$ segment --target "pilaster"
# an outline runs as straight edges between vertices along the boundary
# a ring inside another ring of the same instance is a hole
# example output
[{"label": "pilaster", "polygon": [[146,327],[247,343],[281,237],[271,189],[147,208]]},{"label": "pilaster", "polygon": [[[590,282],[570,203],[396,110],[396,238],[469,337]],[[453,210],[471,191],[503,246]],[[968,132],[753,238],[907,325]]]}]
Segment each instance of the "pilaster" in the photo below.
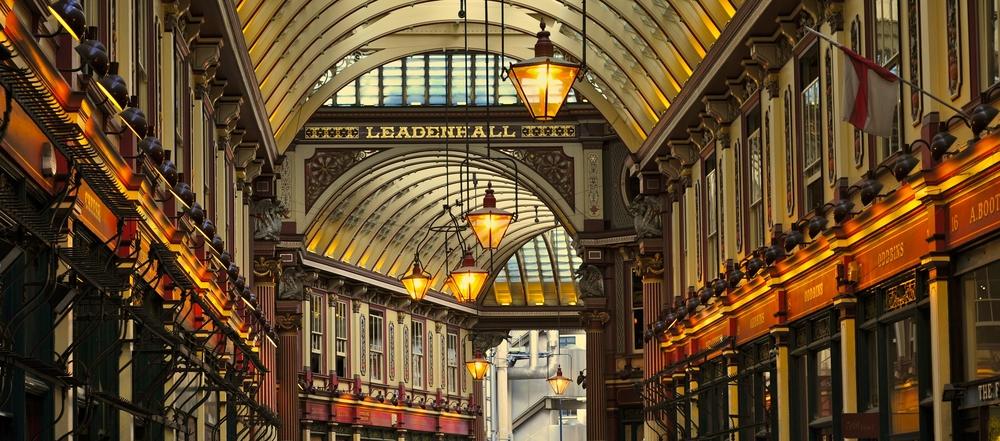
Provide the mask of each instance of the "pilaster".
[{"label": "pilaster", "polygon": [[607,351],[606,344],[605,326],[610,321],[610,315],[604,311],[583,311],[581,315],[581,322],[586,332],[586,354],[587,386],[586,390],[587,430],[587,441],[604,441],[608,439],[607,399],[606,394],[605,380],[607,375],[606,358]]}]

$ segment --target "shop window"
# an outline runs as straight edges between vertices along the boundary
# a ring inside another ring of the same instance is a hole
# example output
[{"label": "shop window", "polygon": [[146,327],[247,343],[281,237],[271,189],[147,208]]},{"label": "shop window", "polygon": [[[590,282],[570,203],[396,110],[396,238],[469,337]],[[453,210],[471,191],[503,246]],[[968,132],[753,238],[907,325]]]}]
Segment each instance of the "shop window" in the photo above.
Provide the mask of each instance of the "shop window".
[{"label": "shop window", "polygon": [[801,80],[800,89],[802,148],[802,154],[804,171],[802,184],[805,197],[805,209],[811,209],[824,203],[822,171],[822,118],[820,88],[820,71],[818,45],[814,45],[812,49],[799,60],[799,72]]},{"label": "shop window", "polygon": [[859,311],[861,334],[859,352],[867,357],[864,363],[859,362],[858,367],[861,404],[864,411],[881,414],[883,432],[891,435],[914,434],[926,429],[920,421],[929,417],[930,408],[920,407],[921,401],[929,397],[928,376],[929,354],[917,348],[929,346],[928,312],[923,306],[926,288],[922,287],[912,275],[905,279],[892,282],[859,295]]},{"label": "shop window", "polygon": [[633,273],[632,276],[632,338],[632,347],[633,351],[642,351],[644,343],[643,338],[644,331],[643,328],[644,324],[643,309],[643,285],[641,276]]},{"label": "shop window", "polygon": [[983,0],[978,3],[982,6],[979,14],[981,18],[982,38],[983,52],[980,58],[984,65],[984,89],[1000,83],[1000,0]]},{"label": "shop window", "polygon": [[323,332],[324,328],[323,323],[323,307],[325,303],[322,296],[318,295],[313,295],[310,299],[310,310],[309,314],[310,334],[310,364],[312,372],[317,373],[322,372],[323,344]]},{"label": "shop window", "polygon": [[448,393],[453,395],[458,393],[458,336],[453,333],[448,333],[446,342],[447,354],[447,387]]},{"label": "shop window", "polygon": [[[873,60],[892,72],[898,75],[900,71],[900,49],[902,41],[900,18],[900,6],[898,0],[870,0],[873,20],[872,27],[874,32],[873,39],[874,47]],[[900,149],[900,126],[902,106],[898,105],[901,99],[897,102],[892,135],[888,138],[878,138],[876,145],[877,160],[881,162]],[[902,93],[900,88],[900,98]]]},{"label": "shop window", "polygon": [[411,337],[412,347],[411,351],[412,357],[412,370],[413,386],[419,388],[424,388],[424,322],[413,321],[411,324]]},{"label": "shop window", "polygon": [[347,310],[348,307],[346,301],[337,301],[335,315],[335,330],[336,336],[335,340],[336,362],[336,372],[339,377],[347,377],[347,347],[348,337]]},{"label": "shop window", "polygon": [[739,393],[739,425],[736,429],[741,440],[777,440],[776,409],[775,361],[770,336],[758,341],[743,346],[738,350],[739,361],[737,381]]},{"label": "shop window", "polygon": [[383,313],[379,311],[371,311],[369,319],[369,349],[371,381],[376,382],[384,382],[383,370],[384,352],[384,327],[383,329],[384,320]]},{"label": "shop window", "polygon": [[918,369],[916,335],[916,320],[911,317],[893,323],[886,328],[886,340],[887,356],[886,377],[888,381],[889,400],[891,428],[893,434],[915,432],[919,430],[919,396],[917,386],[918,380],[917,373]]},{"label": "shop window", "polygon": [[966,375],[965,380],[969,381],[1000,376],[1000,262],[996,262],[961,276],[961,284],[964,308],[964,338]]},{"label": "shop window", "polygon": [[802,405],[793,407],[793,431],[799,439],[824,441],[834,439],[834,415],[839,412],[839,394],[838,372],[839,358],[836,330],[838,326],[836,314],[830,310],[812,317],[798,321],[794,326],[793,349],[792,393],[795,400]]},{"label": "shop window", "polygon": [[724,437],[728,432],[729,423],[728,391],[729,383],[727,373],[727,362],[725,357],[719,357],[705,363],[700,368],[698,377],[697,402],[699,420],[698,427],[699,437],[706,439],[716,439],[716,437]]}]

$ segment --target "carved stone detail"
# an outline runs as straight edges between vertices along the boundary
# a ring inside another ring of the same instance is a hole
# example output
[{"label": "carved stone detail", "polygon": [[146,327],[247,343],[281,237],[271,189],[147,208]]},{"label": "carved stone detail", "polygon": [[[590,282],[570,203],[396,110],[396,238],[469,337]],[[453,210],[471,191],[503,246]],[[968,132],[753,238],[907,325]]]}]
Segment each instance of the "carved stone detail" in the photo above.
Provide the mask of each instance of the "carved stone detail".
[{"label": "carved stone detail", "polygon": [[635,231],[638,238],[662,237],[662,229],[661,202],[660,197],[639,194],[633,199],[627,209],[633,220]]},{"label": "carved stone detail", "polygon": [[581,299],[592,298],[601,298],[605,296],[604,287],[604,279],[602,271],[597,266],[590,264],[582,264],[575,270],[574,274],[578,284]]},{"label": "carved stone detail", "polygon": [[495,347],[508,338],[509,333],[505,332],[473,332],[470,336],[471,338],[473,354],[483,354],[490,349]]},{"label": "carved stone detail", "polygon": [[781,69],[784,64],[791,58],[792,54],[791,46],[787,40],[783,38],[765,37],[755,37],[749,39],[750,52],[752,59],[758,62],[769,72],[774,72]]},{"label": "carved stone detail", "polygon": [[732,122],[738,116],[739,112],[738,106],[732,94],[728,95],[710,95],[702,98],[706,113],[721,125],[726,125]]},{"label": "carved stone detail", "polygon": [[603,330],[605,325],[610,321],[610,315],[604,311],[585,311],[580,313],[580,320],[581,324],[586,330],[599,331]]},{"label": "carved stone detail", "polygon": [[278,332],[294,332],[301,329],[302,321],[302,313],[294,312],[278,312],[275,317],[275,327]]},{"label": "carved stone detail", "polygon": [[310,158],[305,161],[306,167],[305,174],[306,210],[310,209],[327,187],[351,167],[381,150],[351,149],[320,149]]},{"label": "carved stone detail", "polygon": [[222,38],[199,38],[192,47],[190,59],[196,89],[199,96],[209,95],[216,76],[220,61],[222,45]]},{"label": "carved stone detail", "polygon": [[652,256],[642,255],[637,255],[634,263],[633,270],[634,273],[642,277],[662,277],[664,270],[664,261],[661,253],[656,253]]},{"label": "carved stone detail", "polygon": [[547,182],[552,185],[571,207],[575,207],[575,176],[574,159],[565,153],[561,147],[549,148],[502,149],[503,152],[522,162],[529,168],[537,173]]},{"label": "carved stone detail", "polygon": [[253,272],[254,276],[254,281],[257,283],[276,283],[282,275],[282,271],[281,262],[276,259],[269,259],[260,255],[254,262]]},{"label": "carved stone detail", "polygon": [[303,270],[295,266],[285,267],[279,280],[278,300],[303,300],[305,292],[304,289],[306,285],[313,285],[318,279],[318,273]]},{"label": "carved stone detail", "polygon": [[254,239],[275,241],[279,239],[280,234],[283,221],[288,217],[289,211],[280,200],[266,199],[256,202],[253,206],[251,215],[254,219]]}]

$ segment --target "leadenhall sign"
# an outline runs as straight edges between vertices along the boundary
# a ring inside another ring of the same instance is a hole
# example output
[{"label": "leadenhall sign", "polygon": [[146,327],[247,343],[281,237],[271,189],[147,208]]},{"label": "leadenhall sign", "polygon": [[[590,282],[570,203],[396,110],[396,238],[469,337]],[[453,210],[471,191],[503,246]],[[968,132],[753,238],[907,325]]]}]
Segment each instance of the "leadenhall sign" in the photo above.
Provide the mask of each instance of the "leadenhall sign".
[{"label": "leadenhall sign", "polygon": [[329,140],[338,141],[361,140],[399,140],[488,139],[502,140],[509,139],[553,138],[576,138],[578,128],[573,124],[500,125],[473,124],[473,125],[393,125],[371,126],[309,126],[302,131],[306,140]]}]

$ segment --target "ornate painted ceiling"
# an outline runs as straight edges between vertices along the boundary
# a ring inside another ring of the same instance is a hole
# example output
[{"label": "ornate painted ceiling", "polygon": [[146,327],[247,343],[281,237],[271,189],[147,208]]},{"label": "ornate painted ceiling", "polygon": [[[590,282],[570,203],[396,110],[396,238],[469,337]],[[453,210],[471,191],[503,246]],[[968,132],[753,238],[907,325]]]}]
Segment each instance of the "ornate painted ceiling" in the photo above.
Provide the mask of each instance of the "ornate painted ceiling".
[{"label": "ornate painted ceiling", "polygon": [[[385,0],[359,1],[313,0],[239,0],[237,7],[253,66],[280,151],[284,151],[311,115],[337,90],[375,67],[414,53],[465,48],[464,27],[457,14],[458,2],[442,0]],[[587,58],[591,73],[576,86],[577,92],[597,107],[630,149],[636,151],[654,127],[743,0],[590,0],[587,6]],[[509,0],[504,3],[469,1],[469,50],[487,50],[486,29],[490,52],[500,50],[501,6],[504,12],[506,54],[516,59],[530,58],[540,18],[545,21],[559,51],[569,58],[582,59],[582,4],[580,0]],[[336,71],[317,91],[312,88],[334,68],[361,52],[366,56]]]}]

